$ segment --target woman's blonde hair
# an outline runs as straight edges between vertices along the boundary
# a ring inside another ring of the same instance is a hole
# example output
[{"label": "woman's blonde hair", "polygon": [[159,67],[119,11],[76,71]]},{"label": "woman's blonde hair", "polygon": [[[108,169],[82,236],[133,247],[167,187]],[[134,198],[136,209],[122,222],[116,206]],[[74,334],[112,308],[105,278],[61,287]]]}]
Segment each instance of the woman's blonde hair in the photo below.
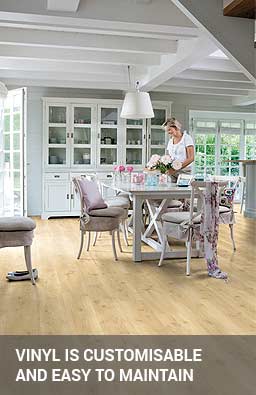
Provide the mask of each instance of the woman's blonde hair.
[{"label": "woman's blonde hair", "polygon": [[162,127],[164,127],[165,129],[166,126],[171,127],[176,127],[177,129],[181,129],[182,125],[175,117],[170,117],[172,118],[167,118],[165,122],[163,123]]}]

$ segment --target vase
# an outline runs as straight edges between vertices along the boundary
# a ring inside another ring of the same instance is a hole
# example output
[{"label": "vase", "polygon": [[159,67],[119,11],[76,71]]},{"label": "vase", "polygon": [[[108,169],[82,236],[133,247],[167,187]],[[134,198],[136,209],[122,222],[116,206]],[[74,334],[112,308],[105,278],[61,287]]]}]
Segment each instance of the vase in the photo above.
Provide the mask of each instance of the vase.
[{"label": "vase", "polygon": [[167,185],[168,183],[168,175],[166,174],[160,174],[159,177],[159,185]]}]

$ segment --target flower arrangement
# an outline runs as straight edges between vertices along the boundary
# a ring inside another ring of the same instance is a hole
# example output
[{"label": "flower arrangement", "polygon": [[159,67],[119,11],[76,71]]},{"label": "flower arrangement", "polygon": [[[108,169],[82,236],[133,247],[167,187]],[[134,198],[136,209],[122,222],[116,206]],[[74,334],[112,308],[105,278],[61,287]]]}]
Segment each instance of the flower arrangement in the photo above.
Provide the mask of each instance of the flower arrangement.
[{"label": "flower arrangement", "polygon": [[125,171],[125,166],[121,165],[118,165],[114,166],[114,171],[120,173],[120,174]]},{"label": "flower arrangement", "polygon": [[132,173],[134,169],[133,166],[128,166],[127,165],[126,170],[128,173]]},{"label": "flower arrangement", "polygon": [[156,154],[152,156],[147,164],[147,169],[150,170],[158,170],[163,174],[167,173],[168,170],[172,169],[176,170],[180,170],[182,166],[182,163],[178,160],[176,160],[172,159],[169,155],[165,155],[161,156]]}]

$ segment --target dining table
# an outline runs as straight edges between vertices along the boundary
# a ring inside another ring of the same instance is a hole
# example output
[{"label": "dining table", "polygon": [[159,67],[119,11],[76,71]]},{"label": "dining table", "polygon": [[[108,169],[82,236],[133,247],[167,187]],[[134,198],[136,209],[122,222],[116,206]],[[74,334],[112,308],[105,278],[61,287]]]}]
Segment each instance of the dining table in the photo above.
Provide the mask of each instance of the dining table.
[{"label": "dining table", "polygon": [[[177,199],[186,199],[191,197],[191,186],[182,187],[172,183],[165,184],[154,186],[149,186],[145,184],[138,184],[110,179],[105,180],[99,180],[104,195],[105,188],[114,190],[117,195],[119,192],[128,193],[133,204],[132,225],[131,229],[133,236],[133,250],[132,255],[134,263],[149,260],[159,260],[161,254],[163,238],[161,216],[168,206],[170,200]],[[168,245],[165,256],[167,258],[186,258],[187,254],[186,248],[174,249]],[[149,223],[146,227],[143,221],[143,203],[148,208],[149,216]],[[201,251],[197,242],[196,248],[192,248],[191,257],[201,257]],[[151,250],[142,249],[142,243],[151,247]],[[155,204],[156,200],[159,203]]]}]

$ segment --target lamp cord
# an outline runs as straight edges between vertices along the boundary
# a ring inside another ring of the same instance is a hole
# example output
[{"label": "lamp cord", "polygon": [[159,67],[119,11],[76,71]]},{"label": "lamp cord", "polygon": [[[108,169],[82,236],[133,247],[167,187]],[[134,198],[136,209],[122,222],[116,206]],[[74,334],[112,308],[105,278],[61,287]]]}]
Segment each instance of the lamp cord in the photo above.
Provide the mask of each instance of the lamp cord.
[{"label": "lamp cord", "polygon": [[131,82],[130,69],[130,65],[128,65],[128,74],[129,86],[129,90],[131,87]]}]

